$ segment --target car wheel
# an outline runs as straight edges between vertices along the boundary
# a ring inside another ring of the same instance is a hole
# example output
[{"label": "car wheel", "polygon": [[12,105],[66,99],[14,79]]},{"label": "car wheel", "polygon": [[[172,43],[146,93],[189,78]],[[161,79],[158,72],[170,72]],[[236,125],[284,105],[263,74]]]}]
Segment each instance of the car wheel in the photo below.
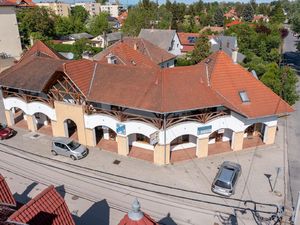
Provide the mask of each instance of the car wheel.
[{"label": "car wheel", "polygon": [[70,158],[75,161],[76,159],[76,157],[72,155],[71,154]]},{"label": "car wheel", "polygon": [[56,156],[58,154],[53,150],[51,151],[52,155]]}]

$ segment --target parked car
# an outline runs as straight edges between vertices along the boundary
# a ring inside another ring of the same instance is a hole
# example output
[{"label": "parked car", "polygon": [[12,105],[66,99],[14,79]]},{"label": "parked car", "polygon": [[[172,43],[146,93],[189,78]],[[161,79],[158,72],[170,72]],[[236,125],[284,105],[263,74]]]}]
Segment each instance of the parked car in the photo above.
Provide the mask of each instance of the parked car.
[{"label": "parked car", "polygon": [[61,155],[69,157],[74,160],[76,160],[80,159],[84,157],[88,154],[88,149],[83,145],[82,145],[75,141],[71,139],[63,137],[56,137],[52,139],[52,148],[51,153],[56,156],[57,155]]},{"label": "parked car", "polygon": [[214,179],[211,190],[215,193],[225,196],[229,196],[233,195],[235,191],[235,187],[239,176],[240,176],[241,172],[241,167],[239,164],[232,162],[226,161],[222,163],[216,176]]},{"label": "parked car", "polygon": [[11,128],[7,127],[6,125],[0,124],[0,140],[7,139],[13,136],[15,136],[13,135],[17,132]]}]

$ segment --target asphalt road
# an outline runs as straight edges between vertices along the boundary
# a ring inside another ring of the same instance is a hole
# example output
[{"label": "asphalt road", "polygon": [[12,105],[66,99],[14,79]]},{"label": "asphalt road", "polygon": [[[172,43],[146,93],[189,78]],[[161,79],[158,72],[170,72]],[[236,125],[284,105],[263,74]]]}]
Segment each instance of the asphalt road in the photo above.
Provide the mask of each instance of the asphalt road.
[{"label": "asphalt road", "polygon": [[[290,183],[288,191],[293,205],[295,207],[297,203],[298,192],[300,191],[300,146],[300,102],[299,100],[294,106],[295,112],[288,117],[287,122],[287,148],[288,152],[289,172]],[[296,44],[299,40],[292,35],[291,31],[286,39],[285,37],[283,48],[283,55],[285,62],[297,70],[299,76],[300,78],[300,52],[297,53]],[[300,93],[299,82],[298,84],[298,93]]]}]

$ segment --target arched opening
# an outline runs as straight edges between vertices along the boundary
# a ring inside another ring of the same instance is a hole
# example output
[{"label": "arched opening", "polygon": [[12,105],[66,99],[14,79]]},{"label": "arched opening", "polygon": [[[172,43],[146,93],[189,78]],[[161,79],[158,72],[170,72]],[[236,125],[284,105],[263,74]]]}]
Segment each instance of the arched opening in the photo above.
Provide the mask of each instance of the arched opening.
[{"label": "arched opening", "polygon": [[243,148],[247,148],[254,147],[265,144],[263,143],[265,130],[265,124],[261,123],[256,123],[249,126],[245,129],[244,134]]},{"label": "arched opening", "polygon": [[101,149],[113,152],[117,152],[118,148],[117,144],[116,139],[117,134],[111,129],[109,127],[103,126],[98,126],[94,128],[94,136],[96,144],[96,146],[100,148]]},{"label": "arched opening", "polygon": [[72,120],[71,119],[67,119],[64,121],[65,135],[67,137],[69,137],[75,140],[78,140],[78,136],[77,127],[76,123]]},{"label": "arched opening", "polygon": [[34,114],[36,125],[37,131],[44,134],[52,136],[52,132],[51,119],[46,115],[42,113],[39,112]]},{"label": "arched opening", "polygon": [[14,122],[15,126],[25,129],[28,129],[27,118],[23,110],[19,108],[15,107],[14,106],[11,110],[14,118]]},{"label": "arched opening", "polygon": [[142,134],[137,133],[135,134],[131,134],[128,136],[129,150],[129,156],[132,157],[148,161],[153,162],[154,154],[154,146],[150,144],[150,138]]},{"label": "arched opening", "polygon": [[208,155],[218,154],[223,152],[227,152],[231,151],[231,143],[233,132],[231,129],[225,128],[221,128],[223,129],[218,129],[218,130],[209,135],[208,150]]},{"label": "arched opening", "polygon": [[197,138],[196,136],[190,135],[186,134],[188,135],[183,135],[176,138],[170,143],[170,151],[171,149],[170,156],[170,162],[172,163],[180,161],[187,160],[191,159],[196,158],[196,154]]}]

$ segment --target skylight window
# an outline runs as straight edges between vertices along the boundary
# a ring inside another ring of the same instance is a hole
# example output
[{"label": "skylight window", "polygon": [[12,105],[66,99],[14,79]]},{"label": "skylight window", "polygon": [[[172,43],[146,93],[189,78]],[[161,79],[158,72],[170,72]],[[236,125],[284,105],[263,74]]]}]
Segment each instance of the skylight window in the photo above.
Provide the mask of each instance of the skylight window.
[{"label": "skylight window", "polygon": [[239,94],[241,99],[243,103],[250,102],[249,98],[246,91],[240,91]]}]

